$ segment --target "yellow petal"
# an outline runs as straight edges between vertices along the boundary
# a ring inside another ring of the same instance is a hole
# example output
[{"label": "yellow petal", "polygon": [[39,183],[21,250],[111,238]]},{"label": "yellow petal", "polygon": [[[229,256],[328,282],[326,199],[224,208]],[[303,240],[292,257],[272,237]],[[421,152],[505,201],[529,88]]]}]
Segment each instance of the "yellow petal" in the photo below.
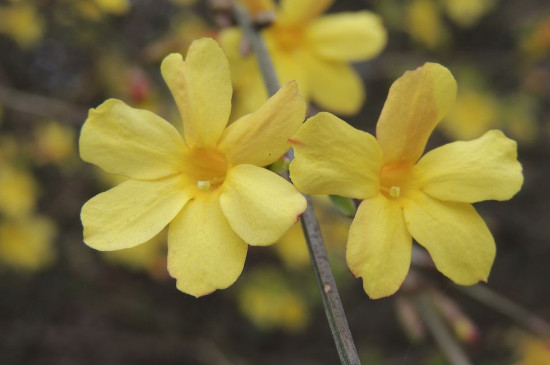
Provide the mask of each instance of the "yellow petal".
[{"label": "yellow petal", "polygon": [[124,175],[136,179],[154,179],[174,174],[182,170],[182,157],[186,148],[182,138],[178,132],[171,124],[149,111],[131,108],[120,100],[109,99],[95,109],[91,109],[87,120],[82,128],[79,145],[81,158],[86,161],[97,165],[109,173]]},{"label": "yellow petal", "polygon": [[501,131],[492,130],[476,140],[465,142],[461,141],[448,144],[428,152],[413,169],[421,182],[422,190],[427,194],[437,199],[461,202],[475,202],[492,199],[497,200],[508,200],[519,191],[523,182],[522,168],[517,159],[517,144],[512,140],[507,138]]},{"label": "yellow petal", "polygon": [[196,199],[188,203],[180,213],[169,226],[168,243],[168,269],[171,276],[177,279],[177,288],[184,292],[197,297],[208,294],[217,289],[224,289],[234,283],[239,276],[243,269],[247,251],[247,245],[230,227],[220,208],[217,194],[208,194],[202,199]]},{"label": "yellow petal", "polygon": [[344,115],[352,115],[357,113],[363,104],[365,97],[363,82],[350,65],[340,61],[331,61],[322,59],[314,54],[303,55],[304,68],[308,71],[308,86],[311,99],[322,108],[332,112]]},{"label": "yellow petal", "polygon": [[233,229],[244,241],[251,245],[269,245],[278,240],[299,218],[306,208],[305,198],[288,182],[278,175],[266,169],[250,165],[239,165],[230,169],[223,186],[223,190],[220,196],[220,203],[222,211]]},{"label": "yellow petal", "polygon": [[483,220],[474,209],[472,205],[467,203],[445,202],[434,199],[422,193],[417,193],[413,199],[405,201],[403,209],[407,226],[414,239],[428,250],[438,270],[458,284],[465,285],[470,285],[487,280],[496,252],[494,240]]},{"label": "yellow petal", "polygon": [[265,166],[272,163],[281,157],[290,147],[288,140],[297,130],[305,118],[306,104],[298,94],[298,90],[295,82],[290,82],[284,86],[257,111],[241,118],[228,127],[221,138],[218,148],[226,153],[226,157],[231,164],[236,165],[245,163],[260,166]]},{"label": "yellow petal", "polygon": [[379,194],[374,197],[363,201],[359,207],[350,229],[346,253],[347,264],[354,275],[363,278],[364,291],[372,298],[376,299],[394,294],[398,290],[408,273],[411,259],[412,239],[407,229],[400,205],[396,201],[392,201]]},{"label": "yellow petal", "polygon": [[87,245],[98,250],[107,251],[132,247],[142,243],[152,238],[162,230],[178,213],[190,197],[186,191],[180,174],[176,176],[153,181],[128,180],[113,188],[92,198],[82,207],[81,218],[84,228],[84,240]]},{"label": "yellow petal", "polygon": [[226,57],[220,47],[213,39],[203,38],[193,42],[189,48],[185,62],[180,54],[170,54],[162,61],[161,70],[163,77],[175,100],[183,120],[185,139],[187,145],[191,147],[196,146],[211,147],[217,143],[227,124],[231,110],[231,103],[232,89],[229,65]]},{"label": "yellow petal", "polygon": [[375,195],[379,190],[379,175],[381,168],[382,154],[377,142],[372,135],[354,128],[330,113],[322,112],[307,120],[291,140],[295,153],[295,158],[290,165],[290,175],[293,182],[300,191],[307,194],[331,194],[360,199],[364,199]]},{"label": "yellow petal", "polygon": [[369,59],[375,56],[381,52],[386,43],[387,35],[385,28],[383,27],[381,18],[373,13],[366,11],[350,13],[339,13],[318,18],[309,25],[306,32],[308,41],[315,53],[327,59],[341,61],[360,61]]},{"label": "yellow petal", "polygon": [[293,25],[300,26],[309,21],[317,17],[330,7],[335,0],[282,0],[281,3],[277,19],[277,23],[285,25]]},{"label": "yellow petal", "polygon": [[377,138],[384,153],[384,159],[386,163],[406,162],[415,163],[421,155],[428,139],[436,125],[449,112],[456,98],[456,82],[449,70],[439,64],[427,63],[414,71],[408,71],[392,85],[377,125]]}]

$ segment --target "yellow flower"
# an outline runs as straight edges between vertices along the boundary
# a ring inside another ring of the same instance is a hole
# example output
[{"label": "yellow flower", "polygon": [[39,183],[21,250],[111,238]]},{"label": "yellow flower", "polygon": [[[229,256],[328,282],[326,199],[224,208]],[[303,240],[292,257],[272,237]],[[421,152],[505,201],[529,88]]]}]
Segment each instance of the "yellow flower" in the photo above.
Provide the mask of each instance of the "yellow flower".
[{"label": "yellow flower", "polygon": [[464,28],[468,28],[473,26],[478,23],[481,18],[494,8],[496,0],[444,0],[443,3],[448,15],[455,23]]},{"label": "yellow flower", "polygon": [[468,140],[479,137],[493,127],[498,124],[498,104],[494,97],[487,91],[471,88],[467,88],[458,92],[456,103],[441,126],[446,134],[462,140]]},{"label": "yellow flower", "polygon": [[412,39],[424,45],[430,49],[435,49],[448,43],[450,36],[447,28],[441,18],[439,12],[437,5],[433,0],[413,0],[407,4],[406,11],[408,30]]},{"label": "yellow flower", "polygon": [[547,364],[550,359],[550,340],[546,339],[538,338],[531,336],[527,335],[523,335],[517,340],[520,340],[515,343],[519,344],[519,348],[520,358],[514,365],[538,365]]},{"label": "yellow flower", "polygon": [[31,146],[35,155],[35,161],[41,163],[49,163],[53,162],[57,163],[66,162],[75,155],[75,132],[73,128],[55,121],[48,121],[38,126],[34,132],[34,144]]},{"label": "yellow flower", "polygon": [[11,217],[20,217],[30,214],[36,205],[37,187],[33,175],[26,171],[15,168],[10,162],[6,162],[0,161],[0,212]]},{"label": "yellow flower", "polygon": [[76,0],[71,0],[70,4],[84,17],[91,20],[99,20],[105,16],[110,14],[115,15],[122,15],[128,12],[131,7],[131,2],[128,0]]},{"label": "yellow flower", "polygon": [[257,327],[263,330],[270,330],[276,328],[280,328],[290,332],[297,332],[304,329],[309,321],[309,315],[307,304],[302,292],[298,291],[289,284],[288,281],[282,273],[272,268],[263,268],[255,270],[248,274],[238,292],[238,302],[239,308],[243,314],[249,318]]},{"label": "yellow flower", "polygon": [[300,191],[311,194],[333,194],[362,200],[350,229],[346,255],[348,265],[355,276],[362,277],[365,291],[373,298],[388,296],[398,290],[409,269],[411,257],[412,237],[428,250],[438,270],[458,284],[469,285],[487,279],[495,254],[494,240],[486,225],[471,204],[487,199],[504,200],[511,198],[521,187],[523,179],[521,166],[517,160],[516,143],[506,137],[499,131],[493,130],[473,141],[451,143],[433,150],[421,157],[427,141],[434,128],[452,107],[456,94],[456,83],[450,72],[441,65],[429,63],[414,71],[407,72],[393,84],[377,125],[377,137],[355,129],[329,113],[321,113],[309,119],[292,138],[296,157],[290,166],[291,178]]},{"label": "yellow flower", "polygon": [[[332,4],[333,0],[283,0],[276,12],[276,21],[262,33],[274,63],[280,83],[296,80],[303,98],[312,100],[322,108],[341,114],[356,114],[362,105],[365,97],[362,80],[348,63],[367,60],[379,54],[386,43],[386,32],[379,17],[369,11],[351,12],[319,16]],[[221,34],[220,41],[230,60],[236,94],[236,108],[235,115],[241,115],[255,109],[268,98],[254,56],[243,57],[240,51],[242,34],[238,28],[230,28]]]},{"label": "yellow flower", "polygon": [[42,18],[35,8],[29,5],[21,4],[4,7],[0,7],[0,34],[5,34],[11,37],[21,47],[25,48],[34,46],[42,37],[45,26]]},{"label": "yellow flower", "polygon": [[389,28],[398,29],[407,32],[413,40],[432,50],[448,47],[453,40],[452,33],[447,20],[462,28],[470,28],[479,23],[482,18],[494,8],[496,0],[412,0],[408,1],[394,0],[379,1],[376,7],[378,13],[382,15]]},{"label": "yellow flower", "polygon": [[109,263],[123,266],[132,271],[146,271],[154,278],[158,280],[168,279],[168,273],[166,270],[166,252],[167,230],[165,229],[151,239],[144,243],[134,247],[126,249],[114,251],[109,251],[103,252],[103,256]]},{"label": "yellow flower", "polygon": [[52,243],[56,230],[54,225],[48,218],[36,216],[17,219],[9,219],[5,220],[0,223],[0,262],[12,268],[29,271],[35,271],[46,267],[51,264],[55,257],[55,251]]},{"label": "yellow flower", "polygon": [[95,0],[96,4],[100,10],[106,13],[115,14],[119,15],[128,12],[132,4],[127,0]]},{"label": "yellow flower", "polygon": [[503,129],[521,143],[526,144],[533,144],[536,140],[540,133],[539,121],[537,115],[539,107],[537,98],[526,92],[520,91],[507,96],[500,102],[500,121]]},{"label": "yellow flower", "polygon": [[198,297],[231,285],[242,272],[248,245],[267,245],[273,243],[295,222],[306,207],[305,200],[292,185],[276,174],[261,167],[276,161],[289,147],[288,138],[298,129],[305,115],[306,104],[297,94],[296,83],[286,84],[257,111],[238,120],[226,128],[230,113],[232,92],[228,62],[219,46],[211,38],[194,41],[190,48],[185,63],[180,54],[171,54],[164,59],[161,68],[162,74],[173,95],[184,122],[184,138],[167,121],[148,111],[131,108],[121,101],[112,99],[91,110],[80,136],[80,152],[83,159],[99,166],[109,173],[124,175],[130,178],[112,189],[93,198],[83,206],[81,216],[84,228],[84,241],[93,248],[106,251],[133,247],[152,238],[168,225],[168,270],[181,291]]}]

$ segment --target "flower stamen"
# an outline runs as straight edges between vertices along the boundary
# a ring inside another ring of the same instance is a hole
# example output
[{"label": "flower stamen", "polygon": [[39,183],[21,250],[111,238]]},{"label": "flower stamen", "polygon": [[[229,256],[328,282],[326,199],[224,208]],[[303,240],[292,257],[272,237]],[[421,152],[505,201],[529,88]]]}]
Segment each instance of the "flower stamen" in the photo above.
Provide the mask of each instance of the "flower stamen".
[{"label": "flower stamen", "polygon": [[394,198],[398,198],[400,196],[400,192],[401,190],[399,186],[391,186],[389,190],[389,195]]},{"label": "flower stamen", "polygon": [[199,190],[204,191],[206,192],[210,190],[211,186],[211,185],[210,181],[199,181],[201,180],[197,181],[197,186]]}]

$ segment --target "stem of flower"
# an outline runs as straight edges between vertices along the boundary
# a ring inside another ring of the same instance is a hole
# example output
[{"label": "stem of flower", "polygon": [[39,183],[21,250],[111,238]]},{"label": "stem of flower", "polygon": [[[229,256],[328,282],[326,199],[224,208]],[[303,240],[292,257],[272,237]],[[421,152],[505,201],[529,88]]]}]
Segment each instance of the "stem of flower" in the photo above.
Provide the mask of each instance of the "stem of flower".
[{"label": "stem of flower", "polygon": [[482,303],[506,316],[507,316],[535,334],[542,337],[550,338],[550,324],[543,319],[533,314],[528,310],[520,306],[509,299],[495,292],[488,287],[483,285],[469,286],[471,287],[455,286],[458,290],[466,294],[476,300]]},{"label": "stem of flower", "polygon": [[72,124],[80,126],[86,118],[86,110],[64,101],[51,98],[40,95],[32,94],[0,86],[0,103],[9,108],[22,112],[31,114],[42,117],[54,117]]},{"label": "stem of flower", "polygon": [[419,312],[426,322],[427,326],[432,334],[435,340],[452,365],[472,365],[460,346],[453,337],[450,331],[443,322],[442,318],[437,312],[431,297],[426,293],[418,295],[415,299],[415,303]]},{"label": "stem of flower", "polygon": [[[319,226],[310,197],[305,195],[307,202],[307,208],[301,217],[301,221],[312,262],[313,270],[316,277],[325,311],[342,365],[359,365],[360,362],[339,295]],[[234,13],[237,22],[250,42],[251,47],[255,54],[269,95],[274,95],[279,90],[279,85],[272,62],[264,42],[257,30],[253,25],[245,9],[235,4]],[[292,152],[287,155],[292,160]]]}]

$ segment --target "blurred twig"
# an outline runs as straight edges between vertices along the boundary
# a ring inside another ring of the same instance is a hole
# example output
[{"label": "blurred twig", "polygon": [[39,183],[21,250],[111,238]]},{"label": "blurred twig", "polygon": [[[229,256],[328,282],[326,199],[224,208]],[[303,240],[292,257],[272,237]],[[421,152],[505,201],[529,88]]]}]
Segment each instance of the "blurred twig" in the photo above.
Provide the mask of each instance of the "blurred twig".
[{"label": "blurred twig", "polygon": [[486,286],[479,285],[469,287],[455,286],[458,290],[464,293],[489,307],[494,309],[502,314],[507,316],[534,333],[542,337],[550,338],[550,324],[543,319],[535,315],[528,310],[520,306],[509,299],[493,291]]},{"label": "blurred twig", "polygon": [[[360,365],[360,360],[358,356],[342,305],[331,268],[327,253],[321,234],[318,222],[313,209],[311,198],[306,195],[307,207],[301,218],[301,222],[312,261],[313,270],[315,274],[321,295],[325,311],[342,364],[349,365]],[[278,82],[271,59],[264,42],[252,24],[246,11],[237,5],[234,5],[234,13],[238,23],[247,37],[256,56],[269,95],[275,94],[279,88]]]},{"label": "blurred twig", "polygon": [[22,112],[32,114],[38,116],[55,118],[76,125],[80,126],[86,118],[86,113],[85,109],[74,105],[67,102],[39,95],[24,92],[0,86],[0,105]]},{"label": "blurred twig", "polygon": [[[462,286],[456,285],[455,288],[463,293],[480,302],[515,321],[538,336],[550,338],[550,324],[542,318],[537,316],[530,311],[522,307],[504,296],[497,293],[485,285],[479,284],[472,286]],[[413,249],[413,264],[420,267],[427,268],[434,268],[433,262],[427,253],[415,247]]]},{"label": "blurred twig", "polygon": [[431,297],[426,293],[418,295],[415,300],[415,303],[419,312],[426,322],[427,326],[432,333],[435,340],[452,365],[472,365],[462,349],[452,335],[450,331],[443,322],[442,317],[438,314]]}]

